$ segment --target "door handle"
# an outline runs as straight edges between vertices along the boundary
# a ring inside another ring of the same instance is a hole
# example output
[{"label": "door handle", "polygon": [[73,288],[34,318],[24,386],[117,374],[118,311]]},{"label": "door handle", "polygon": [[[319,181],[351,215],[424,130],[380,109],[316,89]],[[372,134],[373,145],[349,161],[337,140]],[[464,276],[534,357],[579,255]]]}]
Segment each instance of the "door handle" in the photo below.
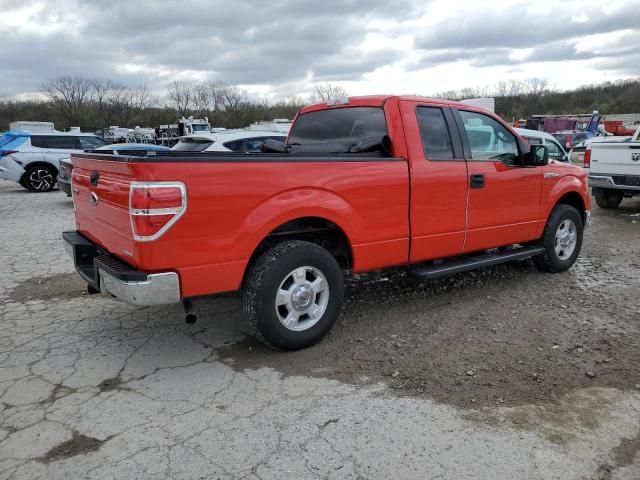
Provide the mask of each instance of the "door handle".
[{"label": "door handle", "polygon": [[485,178],[483,174],[472,174],[470,177],[470,188],[478,189],[479,188],[483,188],[485,184]]}]

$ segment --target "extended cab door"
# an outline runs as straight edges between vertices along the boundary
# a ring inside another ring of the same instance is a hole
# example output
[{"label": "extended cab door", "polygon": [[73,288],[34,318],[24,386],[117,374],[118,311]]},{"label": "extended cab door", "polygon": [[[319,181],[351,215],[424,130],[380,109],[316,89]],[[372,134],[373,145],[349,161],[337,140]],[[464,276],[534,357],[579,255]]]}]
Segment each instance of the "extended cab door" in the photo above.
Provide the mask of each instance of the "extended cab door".
[{"label": "extended cab door", "polygon": [[411,227],[411,239],[410,262],[414,263],[427,260],[457,255],[462,252],[465,235],[467,199],[467,168],[463,153],[462,145],[453,115],[448,106],[410,101],[402,101],[400,105],[407,142],[410,165],[411,193],[410,215]]},{"label": "extended cab door", "polygon": [[469,190],[467,220],[467,233],[463,252],[470,252],[527,241],[534,240],[539,229],[541,212],[542,167],[524,166],[523,159],[525,147],[512,132],[495,117],[474,110],[453,109],[465,150],[469,179]]}]

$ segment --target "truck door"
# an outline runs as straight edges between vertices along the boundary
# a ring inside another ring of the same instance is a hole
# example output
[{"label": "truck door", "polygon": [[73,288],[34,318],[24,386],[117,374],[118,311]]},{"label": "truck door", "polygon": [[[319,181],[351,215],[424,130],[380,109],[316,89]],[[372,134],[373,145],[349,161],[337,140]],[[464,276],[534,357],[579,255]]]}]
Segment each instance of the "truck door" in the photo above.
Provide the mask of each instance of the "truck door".
[{"label": "truck door", "polygon": [[462,252],[465,236],[467,197],[467,169],[461,142],[451,110],[445,105],[424,104],[413,101],[402,101],[401,108],[410,162],[411,201],[410,206],[411,237],[410,262],[415,263],[427,260],[457,255]]},{"label": "truck door", "polygon": [[534,240],[539,229],[541,211],[540,206],[542,179],[542,167],[523,166],[523,147],[515,135],[493,116],[471,110],[455,109],[453,111],[461,135],[467,161],[469,180],[469,189],[467,219],[467,233],[464,246],[464,252],[472,252],[494,247]]}]

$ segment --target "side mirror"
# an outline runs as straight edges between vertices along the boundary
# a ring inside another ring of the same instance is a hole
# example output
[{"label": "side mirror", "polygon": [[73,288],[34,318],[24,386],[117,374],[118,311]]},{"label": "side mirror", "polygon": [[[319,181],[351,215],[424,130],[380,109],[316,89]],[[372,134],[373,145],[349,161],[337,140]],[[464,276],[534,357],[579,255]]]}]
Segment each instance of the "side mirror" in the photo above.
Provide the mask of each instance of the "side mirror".
[{"label": "side mirror", "polygon": [[524,158],[525,162],[525,166],[544,166],[548,164],[549,160],[549,151],[547,146],[543,145],[536,144],[531,146],[529,152],[525,153]]}]

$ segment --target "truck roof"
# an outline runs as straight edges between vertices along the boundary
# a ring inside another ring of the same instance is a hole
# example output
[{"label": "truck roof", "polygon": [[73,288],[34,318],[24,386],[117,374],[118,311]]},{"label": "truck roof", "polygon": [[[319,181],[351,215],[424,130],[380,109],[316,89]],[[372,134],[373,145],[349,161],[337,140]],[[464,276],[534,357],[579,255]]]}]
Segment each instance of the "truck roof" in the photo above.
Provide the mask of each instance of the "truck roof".
[{"label": "truck roof", "polygon": [[409,101],[426,102],[444,105],[451,105],[475,108],[479,107],[455,101],[442,99],[407,95],[371,95],[369,96],[356,96],[348,97],[344,103],[339,102],[331,103],[326,101],[320,102],[303,107],[300,111],[300,114],[327,108],[327,106],[333,106],[337,107],[344,106],[358,106],[381,107],[390,99],[395,99]]}]

